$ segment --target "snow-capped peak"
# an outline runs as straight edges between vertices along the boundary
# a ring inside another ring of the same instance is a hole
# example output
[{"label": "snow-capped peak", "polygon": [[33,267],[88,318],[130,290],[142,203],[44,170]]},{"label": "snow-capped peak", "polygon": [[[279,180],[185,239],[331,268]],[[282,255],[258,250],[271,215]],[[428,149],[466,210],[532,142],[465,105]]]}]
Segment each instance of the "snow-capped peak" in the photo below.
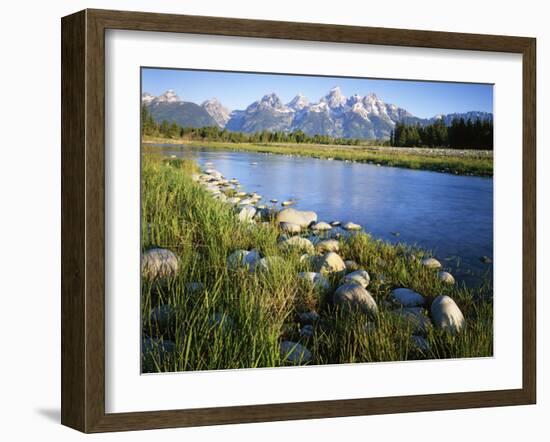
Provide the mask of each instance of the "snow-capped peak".
[{"label": "snow-capped peak", "polygon": [[302,93],[298,93],[286,106],[297,111],[299,111],[305,108],[309,105],[309,101]]},{"label": "snow-capped peak", "polygon": [[156,97],[155,101],[160,102],[169,102],[167,103],[177,102],[181,101],[179,97],[173,89],[168,89],[168,90],[164,92],[165,93],[161,95],[157,97]]},{"label": "snow-capped peak", "polygon": [[222,105],[220,101],[216,98],[212,98],[203,102],[201,105],[206,111],[216,122],[220,127],[224,127],[230,118],[230,111]]},{"label": "snow-capped peak", "polygon": [[260,101],[260,104],[271,107],[276,108],[282,108],[283,104],[279,97],[274,93],[264,95]]},{"label": "snow-capped peak", "polygon": [[208,105],[213,106],[221,106],[221,102],[215,97],[212,98],[207,100],[206,100],[201,104],[203,107]]},{"label": "snow-capped peak", "polygon": [[147,92],[144,92],[142,95],[142,103],[146,104],[147,105],[151,103],[155,98],[153,95]]},{"label": "snow-capped peak", "polygon": [[363,98],[363,104],[367,112],[370,114],[387,116],[387,107],[385,103],[377,97],[375,93],[371,93]]},{"label": "snow-capped peak", "polygon": [[336,86],[330,90],[328,94],[324,96],[321,100],[322,102],[326,102],[330,108],[338,108],[344,106],[347,100],[345,96],[342,93],[340,87]]},{"label": "snow-capped peak", "polygon": [[375,93],[372,92],[367,95],[363,99],[365,103],[375,103],[382,102],[377,96]]}]

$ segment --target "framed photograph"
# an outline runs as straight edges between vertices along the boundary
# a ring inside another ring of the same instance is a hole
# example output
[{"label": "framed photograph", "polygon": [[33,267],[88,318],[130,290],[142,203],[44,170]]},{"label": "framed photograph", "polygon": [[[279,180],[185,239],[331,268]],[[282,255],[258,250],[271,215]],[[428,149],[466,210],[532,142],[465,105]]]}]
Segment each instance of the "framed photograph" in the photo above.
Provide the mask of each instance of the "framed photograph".
[{"label": "framed photograph", "polygon": [[536,175],[535,38],[96,10],[87,10],[62,18],[62,423],[84,432],[97,432],[530,404],[536,401],[535,289]]}]

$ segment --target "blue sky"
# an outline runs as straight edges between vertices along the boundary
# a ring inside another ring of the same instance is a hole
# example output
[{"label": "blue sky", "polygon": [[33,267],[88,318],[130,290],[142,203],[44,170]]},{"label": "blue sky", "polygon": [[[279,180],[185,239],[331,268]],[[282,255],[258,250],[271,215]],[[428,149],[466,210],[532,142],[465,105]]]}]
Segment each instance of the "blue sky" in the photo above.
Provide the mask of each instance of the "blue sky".
[{"label": "blue sky", "polygon": [[433,82],[333,77],[321,77],[272,74],[241,73],[206,71],[196,71],[172,69],[142,68],[142,92],[148,92],[158,96],[168,89],[174,89],[181,99],[199,104],[208,99],[216,97],[230,110],[243,109],[266,94],[275,92],[285,104],[298,93],[302,93],[312,102],[316,102],[334,86],[339,86],[345,96],[356,94],[363,95],[373,92],[386,103],[393,103],[407,110],[416,116],[424,118],[453,112],[482,111],[493,112],[493,86],[485,84]]}]

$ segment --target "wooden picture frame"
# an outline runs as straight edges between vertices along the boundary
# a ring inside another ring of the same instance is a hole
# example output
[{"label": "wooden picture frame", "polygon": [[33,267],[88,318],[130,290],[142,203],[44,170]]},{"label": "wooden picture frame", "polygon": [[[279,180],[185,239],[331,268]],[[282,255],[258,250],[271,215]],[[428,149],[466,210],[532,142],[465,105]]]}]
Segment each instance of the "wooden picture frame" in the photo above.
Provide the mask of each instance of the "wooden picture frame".
[{"label": "wooden picture frame", "polygon": [[[62,424],[84,432],[97,432],[333,417],[528,404],[535,403],[536,395],[536,109],[536,40],[532,38],[302,23],[267,21],[85,9],[62,19],[62,364]],[[523,71],[523,357],[523,381],[520,389],[276,404],[107,414],[105,410],[105,224],[105,33],[107,29],[151,31],[298,40],[517,53],[522,55]]]}]

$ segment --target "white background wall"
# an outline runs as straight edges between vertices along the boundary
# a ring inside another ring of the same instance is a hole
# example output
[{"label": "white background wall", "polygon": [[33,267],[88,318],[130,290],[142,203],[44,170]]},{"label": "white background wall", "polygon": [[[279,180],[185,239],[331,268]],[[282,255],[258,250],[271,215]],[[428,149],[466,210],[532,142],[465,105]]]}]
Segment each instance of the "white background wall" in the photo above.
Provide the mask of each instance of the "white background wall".
[{"label": "white background wall", "polygon": [[550,117],[549,86],[542,79],[550,76],[550,30],[543,2],[535,0],[487,2],[464,0],[460,2],[395,0],[387,2],[277,0],[273,2],[239,0],[149,1],[83,0],[38,2],[20,1],[3,3],[1,32],[0,105],[1,139],[0,176],[1,207],[0,222],[1,241],[0,262],[1,329],[0,342],[0,439],[5,440],[82,440],[85,436],[59,425],[60,387],[60,17],[87,7],[342,24],[533,36],[538,38],[538,142],[539,206],[538,210],[539,266],[538,304],[539,404],[534,406],[349,418],[111,434],[91,436],[96,440],[188,440],[297,440],[331,441],[347,437],[365,440],[433,440],[454,441],[491,439],[501,441],[514,440],[547,441],[550,434],[550,388],[546,374],[549,370],[549,325],[544,320],[550,304],[544,294],[550,293],[550,284],[543,273],[549,264],[549,233],[541,227],[550,223],[548,197],[544,202],[544,190],[550,187],[550,174],[543,171],[550,166],[549,154],[543,149],[550,141],[542,129]]}]

